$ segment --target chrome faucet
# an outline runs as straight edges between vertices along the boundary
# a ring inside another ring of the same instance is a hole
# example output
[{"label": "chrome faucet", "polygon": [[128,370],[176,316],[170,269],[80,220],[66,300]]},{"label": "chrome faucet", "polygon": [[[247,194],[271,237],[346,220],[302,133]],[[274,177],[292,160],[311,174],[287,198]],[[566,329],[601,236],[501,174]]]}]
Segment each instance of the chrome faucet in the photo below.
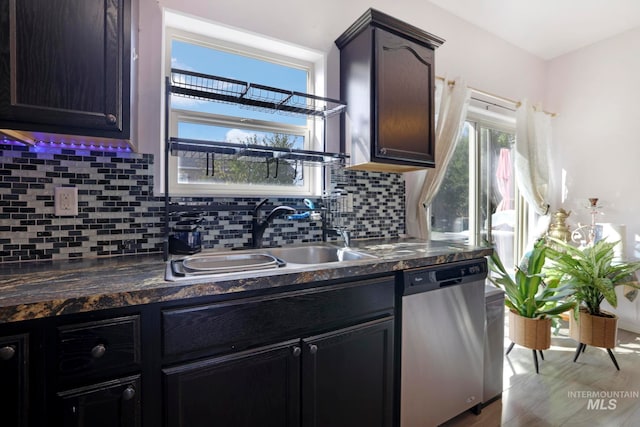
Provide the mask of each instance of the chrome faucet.
[{"label": "chrome faucet", "polygon": [[334,228],[330,228],[326,229],[327,236],[328,235],[333,235],[341,237],[343,238],[345,248],[349,248],[350,247],[351,239],[351,234],[349,230],[343,227],[332,227]]},{"label": "chrome faucet", "polygon": [[257,204],[253,210],[252,225],[252,248],[262,248],[262,243],[263,235],[266,229],[274,218],[279,215],[286,214],[292,214],[296,212],[295,209],[288,206],[278,206],[271,210],[262,221],[259,218],[259,210],[269,199],[264,199]]}]

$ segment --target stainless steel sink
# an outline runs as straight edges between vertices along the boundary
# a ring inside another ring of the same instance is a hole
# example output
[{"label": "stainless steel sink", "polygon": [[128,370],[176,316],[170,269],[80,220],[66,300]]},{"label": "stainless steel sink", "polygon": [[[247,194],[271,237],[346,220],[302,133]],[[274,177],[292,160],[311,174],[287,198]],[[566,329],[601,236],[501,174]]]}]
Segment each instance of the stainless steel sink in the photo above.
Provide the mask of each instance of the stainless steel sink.
[{"label": "stainless steel sink", "polygon": [[260,271],[279,268],[291,264],[303,264],[308,265],[367,259],[376,259],[376,256],[350,249],[329,245],[316,244],[316,245],[257,249],[250,252],[199,254],[180,259],[172,260],[167,263],[165,278],[170,281],[183,280],[196,277],[217,277],[224,274]]},{"label": "stainless steel sink", "polygon": [[298,264],[321,264],[333,262],[348,261],[364,259],[375,259],[375,256],[353,250],[348,248],[344,248],[332,246],[316,245],[310,246],[288,247],[266,249],[263,251],[283,260],[287,263]]}]

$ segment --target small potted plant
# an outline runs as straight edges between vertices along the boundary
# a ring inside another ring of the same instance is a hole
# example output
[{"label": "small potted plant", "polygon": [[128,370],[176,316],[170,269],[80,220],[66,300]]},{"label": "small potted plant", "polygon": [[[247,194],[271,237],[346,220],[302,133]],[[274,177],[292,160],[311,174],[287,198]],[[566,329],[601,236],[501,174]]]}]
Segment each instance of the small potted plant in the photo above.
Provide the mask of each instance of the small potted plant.
[{"label": "small potted plant", "polygon": [[580,353],[584,351],[587,345],[606,348],[615,366],[619,370],[617,362],[611,350],[615,347],[617,340],[617,316],[601,309],[600,304],[606,300],[613,308],[617,307],[616,287],[622,285],[640,289],[634,273],[640,269],[640,262],[614,262],[614,247],[619,243],[601,240],[583,248],[578,248],[561,240],[550,238],[551,245],[547,249],[548,256],[551,261],[550,274],[563,284],[574,288],[574,298],[578,304],[576,305],[574,315],[570,317],[570,336],[579,343],[574,359],[576,361]]},{"label": "small potted plant", "polygon": [[509,337],[512,343],[507,351],[507,355],[516,344],[532,349],[535,367],[538,373],[537,349],[543,358],[542,350],[550,348],[550,341],[552,318],[575,307],[575,302],[571,297],[572,289],[568,286],[562,285],[556,280],[545,283],[543,269],[545,264],[547,247],[541,238],[535,243],[531,252],[526,256],[520,266],[516,268],[514,278],[509,274],[495,251],[489,259],[489,265],[492,272],[489,276],[489,280],[495,285],[505,291],[505,304],[509,309]]}]

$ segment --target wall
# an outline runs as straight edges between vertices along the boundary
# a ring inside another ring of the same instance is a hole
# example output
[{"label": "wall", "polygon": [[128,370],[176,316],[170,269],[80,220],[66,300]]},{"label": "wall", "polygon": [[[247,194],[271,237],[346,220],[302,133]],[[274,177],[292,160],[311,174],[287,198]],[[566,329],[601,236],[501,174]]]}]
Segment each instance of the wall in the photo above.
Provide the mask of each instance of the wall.
[{"label": "wall", "polygon": [[[638,96],[640,92],[640,55],[640,29],[636,29],[549,61],[545,109],[560,113],[553,121],[553,150],[555,180],[558,184],[554,190],[554,208],[562,207],[573,212],[567,222],[574,228],[578,222],[590,224],[590,216],[586,207],[589,197],[599,197],[603,214],[596,221],[626,224],[626,252],[628,256],[640,257],[640,200],[637,187],[637,163],[640,158],[640,144],[637,127],[640,122],[640,107]],[[640,315],[639,302],[630,302],[621,297],[617,313],[622,316],[621,323],[628,329],[640,330]],[[564,188],[562,184],[563,170],[566,176]]]},{"label": "wall", "polygon": [[[516,100],[526,97],[535,102],[542,100],[544,93],[544,79],[545,65],[542,60],[523,51],[426,1],[406,0],[327,0],[320,2],[304,2],[296,0],[218,0],[214,2],[206,0],[140,0],[139,45],[139,104],[138,115],[140,119],[139,146],[142,152],[159,154],[161,139],[162,95],[163,89],[162,50],[162,8],[167,8],[327,53],[327,97],[339,97],[339,52],[333,41],[363,13],[371,6],[441,37],[447,41],[436,52],[436,75],[451,77],[462,76],[471,87]],[[156,190],[161,190],[160,181],[156,177]],[[156,169],[162,165],[157,161]]]}]

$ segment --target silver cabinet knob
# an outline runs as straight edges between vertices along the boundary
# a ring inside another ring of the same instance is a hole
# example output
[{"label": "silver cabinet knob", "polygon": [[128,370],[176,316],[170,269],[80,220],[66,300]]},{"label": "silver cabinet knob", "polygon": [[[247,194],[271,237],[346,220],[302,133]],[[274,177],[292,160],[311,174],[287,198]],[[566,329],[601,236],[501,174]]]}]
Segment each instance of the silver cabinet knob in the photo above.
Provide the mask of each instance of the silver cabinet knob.
[{"label": "silver cabinet knob", "polygon": [[0,360],[7,361],[11,359],[15,356],[16,350],[15,346],[13,345],[9,345],[4,347],[0,348]]},{"label": "silver cabinet knob", "polygon": [[91,349],[91,356],[96,359],[103,357],[106,352],[106,348],[104,344],[98,344]]},{"label": "silver cabinet knob", "polygon": [[111,125],[115,125],[117,121],[117,117],[115,115],[111,114],[107,114],[105,117],[106,121],[107,124]]},{"label": "silver cabinet knob", "polygon": [[131,385],[130,385],[123,391],[122,395],[122,399],[126,401],[133,399],[135,396],[136,392],[135,388]]}]

